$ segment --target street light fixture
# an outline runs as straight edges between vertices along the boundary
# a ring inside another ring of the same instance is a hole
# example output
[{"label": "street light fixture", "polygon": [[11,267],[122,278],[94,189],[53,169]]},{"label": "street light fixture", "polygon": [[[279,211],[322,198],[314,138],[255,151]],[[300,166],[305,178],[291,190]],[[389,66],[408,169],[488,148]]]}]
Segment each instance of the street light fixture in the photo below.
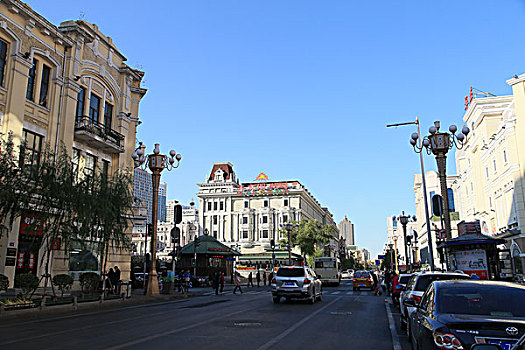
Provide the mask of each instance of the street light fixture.
[{"label": "street light fixture", "polygon": [[158,195],[161,173],[165,168],[169,171],[179,166],[182,156],[173,150],[169,151],[169,157],[160,153],[160,145],[156,143],[152,154],[145,155],[145,146],[139,141],[139,145],[131,156],[134,161],[134,168],[150,169],[152,174],[153,195],[152,214],[151,250],[151,263],[148,277],[147,288],[144,295],[150,296],[159,294],[156,266],[156,249],[157,229],[158,207]]},{"label": "street light fixture", "polygon": [[287,231],[288,237],[288,248],[289,262],[289,266],[293,265],[292,264],[291,253],[291,233],[293,229],[299,226],[299,225],[300,224],[287,222],[288,223],[281,223],[280,226],[281,227]]},{"label": "street light fixture", "polygon": [[457,149],[462,149],[466,141],[466,138],[470,131],[468,127],[464,126],[460,132],[456,134],[458,129],[456,125],[452,124],[449,128],[449,132],[440,132],[440,122],[436,121],[429,129],[430,135],[424,137],[422,142],[416,143],[420,136],[414,132],[411,137],[410,142],[416,152],[421,153],[425,149],[428,155],[434,154],[436,159],[440,181],[442,201],[442,206],[445,226],[446,240],[451,239],[451,225],[449,211],[448,192],[446,174],[446,156],[449,150],[455,145]]},{"label": "street light fixture", "polygon": [[398,263],[397,248],[397,242],[398,238],[395,234],[392,238],[394,242],[394,255],[395,269],[396,273],[399,273]]},{"label": "street light fixture", "polygon": [[391,219],[395,220],[397,219],[397,220],[401,222],[403,229],[404,243],[405,267],[408,272],[409,264],[410,262],[408,257],[407,240],[407,232],[406,227],[409,221],[410,222],[416,222],[416,216],[411,216],[407,215],[406,216],[404,211],[402,211],[402,215],[401,215],[396,218],[395,216]]}]

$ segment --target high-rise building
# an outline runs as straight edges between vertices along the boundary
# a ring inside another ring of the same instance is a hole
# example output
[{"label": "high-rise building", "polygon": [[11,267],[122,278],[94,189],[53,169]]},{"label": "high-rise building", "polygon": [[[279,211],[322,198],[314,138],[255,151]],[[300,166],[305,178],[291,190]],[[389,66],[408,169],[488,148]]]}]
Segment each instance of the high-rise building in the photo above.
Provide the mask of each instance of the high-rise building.
[{"label": "high-rise building", "polygon": [[[152,222],[153,199],[152,196],[153,189],[152,180],[152,175],[148,172],[139,168],[134,169],[133,188],[133,196],[142,203],[147,205],[148,210],[147,219],[147,224]],[[166,203],[167,183],[164,182],[159,184],[158,210],[157,214],[158,221],[165,222],[166,220]]]},{"label": "high-rise building", "polygon": [[343,220],[338,224],[339,233],[340,237],[344,238],[347,246],[350,245],[355,245],[354,228],[354,224],[345,216]]}]

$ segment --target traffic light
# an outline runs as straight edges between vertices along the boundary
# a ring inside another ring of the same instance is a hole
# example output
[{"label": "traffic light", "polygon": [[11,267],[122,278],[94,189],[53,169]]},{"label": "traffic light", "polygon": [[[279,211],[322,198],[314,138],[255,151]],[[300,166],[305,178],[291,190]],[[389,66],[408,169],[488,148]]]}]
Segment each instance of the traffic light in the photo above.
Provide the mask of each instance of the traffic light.
[{"label": "traffic light", "polygon": [[178,204],[174,206],[174,223],[176,224],[180,224],[182,221],[182,206],[179,204]]},{"label": "traffic light", "polygon": [[276,240],[272,239],[270,240],[270,244],[272,248],[275,247],[275,241]]},{"label": "traffic light", "polygon": [[180,228],[176,227],[173,227],[170,233],[171,235],[172,243],[179,244],[180,242]]},{"label": "traffic light", "polygon": [[195,262],[196,262],[195,258],[192,258],[191,261],[192,266],[195,266]]},{"label": "traffic light", "polygon": [[147,232],[145,232],[149,235],[151,235],[153,232],[153,225],[154,224],[150,223],[148,224],[147,225]]}]

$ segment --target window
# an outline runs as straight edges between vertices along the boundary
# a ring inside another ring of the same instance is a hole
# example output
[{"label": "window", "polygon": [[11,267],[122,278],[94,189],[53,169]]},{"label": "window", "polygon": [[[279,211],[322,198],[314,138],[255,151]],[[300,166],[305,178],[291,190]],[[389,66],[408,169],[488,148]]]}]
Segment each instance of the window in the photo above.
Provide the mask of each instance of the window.
[{"label": "window", "polygon": [[218,222],[217,216],[215,214],[213,217],[213,223],[215,226]]},{"label": "window", "polygon": [[496,172],[497,171],[496,160],[497,159],[493,159],[493,164],[494,172]]},{"label": "window", "polygon": [[92,122],[98,123],[99,117],[100,102],[100,98],[92,94],[90,98],[89,113],[89,118],[90,118]]},{"label": "window", "polygon": [[262,238],[266,238],[267,240],[268,236],[268,232],[270,231],[266,230],[263,230],[262,233]]},{"label": "window", "polygon": [[214,202],[213,205],[213,210],[217,210],[218,207],[217,202]]},{"label": "window", "polygon": [[73,151],[73,155],[72,159],[74,175],[75,175],[75,179],[78,179],[78,172],[80,155],[81,151],[77,149],[74,148]]},{"label": "window", "polygon": [[106,129],[111,129],[112,121],[113,107],[111,104],[107,103],[105,104],[104,113],[104,125]]},{"label": "window", "polygon": [[242,220],[243,225],[244,224],[248,224],[248,217],[243,217]]},{"label": "window", "polygon": [[84,173],[86,176],[87,177],[92,177],[95,175],[95,171],[96,167],[97,159],[95,156],[88,154],[86,154],[85,159],[85,164]]},{"label": "window", "polygon": [[284,206],[288,206],[289,204],[289,203],[288,199],[284,199]]},{"label": "window", "polygon": [[268,207],[268,200],[264,200],[264,207]]},{"label": "window", "polygon": [[43,107],[47,107],[48,103],[48,96],[50,77],[51,68],[46,65],[42,65],[42,75],[40,85],[40,89],[39,104],[43,106]]},{"label": "window", "polygon": [[244,203],[244,208],[249,208],[249,203],[250,202],[246,201]]},{"label": "window", "polygon": [[224,210],[224,203],[222,202],[220,202],[220,209],[221,211]]},{"label": "window", "polygon": [[248,237],[248,231],[244,230],[243,232],[242,230],[242,237],[243,239],[247,239]]},{"label": "window", "polygon": [[102,170],[102,176],[106,178],[108,177],[109,173],[109,162],[105,160],[103,160],[102,163],[102,167],[101,172]]},{"label": "window", "polygon": [[21,167],[35,168],[39,166],[41,155],[42,148],[43,138],[42,136],[27,130],[23,130],[23,136],[24,142],[21,148],[20,159],[20,163]]},{"label": "window", "polygon": [[0,40],[0,86],[4,86],[4,78],[6,61],[7,51],[7,44],[3,41]]},{"label": "window", "polygon": [[506,150],[503,150],[503,155],[504,163],[507,163],[507,159]]},{"label": "window", "polygon": [[283,222],[288,222],[288,215],[283,215]]},{"label": "window", "polygon": [[449,210],[451,212],[455,212],[455,205],[454,198],[454,194],[452,189],[448,188],[447,191],[448,198]]},{"label": "window", "polygon": [[85,100],[85,96],[86,90],[83,88],[82,87],[77,96],[77,103],[76,112],[76,116],[79,117],[83,116],[84,110]]},{"label": "window", "polygon": [[267,217],[266,215],[262,217],[262,223],[268,223],[268,215]]},{"label": "window", "polygon": [[26,94],[26,98],[29,100],[34,101],[34,86],[35,80],[36,68],[38,61],[39,60],[33,59],[33,66],[30,68],[29,73],[27,89]]},{"label": "window", "polygon": [[209,202],[207,204],[208,209],[207,207],[208,211],[210,211],[212,210],[212,204],[213,203]]},{"label": "window", "polygon": [[486,170],[486,177],[488,180],[489,176],[489,169],[487,165]]},{"label": "window", "polygon": [[489,208],[492,208],[492,197],[489,197]]}]

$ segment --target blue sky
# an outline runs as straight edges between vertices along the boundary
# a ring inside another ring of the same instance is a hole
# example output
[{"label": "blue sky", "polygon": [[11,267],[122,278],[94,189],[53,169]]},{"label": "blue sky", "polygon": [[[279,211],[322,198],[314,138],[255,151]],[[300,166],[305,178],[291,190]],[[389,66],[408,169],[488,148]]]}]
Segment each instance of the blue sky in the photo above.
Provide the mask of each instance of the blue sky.
[{"label": "blue sky", "polygon": [[[413,120],[419,114],[424,132],[437,119],[445,126],[462,123],[464,97],[470,86],[499,95],[511,94],[505,80],[524,71],[525,2],[521,1],[316,1],[186,1],[152,2],[150,7],[142,1],[105,1],[33,0],[28,4],[56,25],[66,20],[83,18],[98,25],[101,31],[111,37],[130,65],[146,72],[144,86],[149,89],[140,106],[141,125],[137,136],[151,149],[157,141],[165,153],[173,147],[184,156],[180,168],[163,174],[163,181],[168,182],[168,197],[188,203],[198,190],[196,183],[204,181],[215,161],[230,161],[242,181],[252,181],[262,170],[273,180],[299,179],[333,215],[338,222],[346,215],[355,223],[357,245],[371,249],[373,256],[381,251],[386,240],[386,217],[405,212],[414,213],[413,175],[419,171],[418,157],[408,143],[413,127],[386,129],[385,124]],[[425,157],[427,170],[435,169],[435,159]],[[455,173],[453,157],[449,157],[449,173]]]}]

